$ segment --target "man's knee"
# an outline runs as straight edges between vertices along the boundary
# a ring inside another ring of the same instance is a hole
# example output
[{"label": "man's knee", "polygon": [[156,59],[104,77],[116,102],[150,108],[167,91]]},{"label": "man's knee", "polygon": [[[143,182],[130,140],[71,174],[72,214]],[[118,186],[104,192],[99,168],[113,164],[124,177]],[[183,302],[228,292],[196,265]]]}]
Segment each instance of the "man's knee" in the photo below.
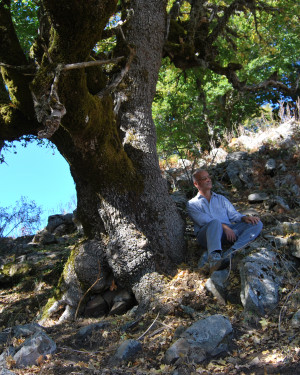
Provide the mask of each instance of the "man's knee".
[{"label": "man's knee", "polygon": [[259,234],[261,232],[263,227],[263,224],[260,220],[256,225],[256,227]]},{"label": "man's knee", "polygon": [[208,227],[211,228],[222,228],[222,224],[221,221],[218,220],[218,219],[214,219],[208,223]]}]

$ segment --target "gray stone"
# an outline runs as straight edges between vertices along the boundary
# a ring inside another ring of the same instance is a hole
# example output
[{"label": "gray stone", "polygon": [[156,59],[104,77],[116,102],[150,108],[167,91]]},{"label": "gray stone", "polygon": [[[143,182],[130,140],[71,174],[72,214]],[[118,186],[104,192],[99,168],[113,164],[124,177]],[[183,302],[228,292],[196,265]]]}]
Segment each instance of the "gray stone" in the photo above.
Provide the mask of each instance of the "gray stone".
[{"label": "gray stone", "polygon": [[246,152],[240,151],[236,151],[238,152],[229,153],[226,158],[227,161],[232,161],[245,160],[249,158],[249,154]]},{"label": "gray stone", "polygon": [[57,243],[56,237],[46,229],[42,229],[42,230],[37,232],[32,241],[34,245],[35,244],[41,244],[45,245]]},{"label": "gray stone", "polygon": [[276,230],[278,234],[284,235],[296,233],[300,234],[300,223],[298,222],[282,222],[284,223],[280,223],[277,227]]},{"label": "gray stone", "polygon": [[15,375],[16,373],[4,368],[0,369],[0,375]]},{"label": "gray stone", "polygon": [[270,198],[269,197],[266,193],[253,193],[248,196],[248,201],[252,203],[257,203],[262,202]]},{"label": "gray stone", "polygon": [[231,182],[232,186],[238,189],[242,189],[243,188],[243,184],[238,175],[239,175],[239,171],[240,172],[238,167],[239,166],[232,162],[230,163],[229,163],[226,169],[227,174]]},{"label": "gray stone", "polygon": [[271,158],[272,159],[267,160],[266,164],[265,165],[265,169],[266,173],[270,175],[274,175],[274,173],[276,169],[276,160]]},{"label": "gray stone", "polygon": [[244,258],[239,267],[241,280],[241,299],[245,312],[253,312],[259,315],[262,315],[269,311],[273,310],[278,305],[278,294],[280,279],[275,272],[277,267],[279,270],[279,265],[275,253],[266,249],[261,249],[260,251]]},{"label": "gray stone", "polygon": [[212,159],[212,163],[221,163],[226,161],[226,158],[228,154],[224,149],[220,148],[215,148],[210,151],[210,156]]},{"label": "gray stone", "polygon": [[17,351],[13,358],[16,362],[16,366],[19,368],[30,366],[36,364],[36,360],[41,356],[45,356],[45,355],[54,353],[56,349],[56,345],[54,341],[48,336],[43,332],[36,332],[33,336],[29,338],[22,344],[21,349]]},{"label": "gray stone", "polygon": [[4,344],[7,343],[8,338],[10,337],[10,333],[8,332],[0,332],[0,344]]},{"label": "gray stone", "polygon": [[237,189],[241,189],[245,186],[249,187],[247,188],[252,188],[253,184],[250,177],[251,171],[249,167],[250,166],[249,162],[245,161],[230,161],[227,166],[226,168],[226,172],[231,182],[232,186],[233,186]]},{"label": "gray stone", "polygon": [[22,337],[27,338],[27,337],[39,332],[43,332],[44,331],[42,327],[39,324],[35,323],[29,323],[29,324],[14,326],[12,329],[12,335],[15,337]]},{"label": "gray stone", "polygon": [[284,163],[280,163],[279,167],[280,171],[285,172],[287,171],[287,168],[285,164]]},{"label": "gray stone", "polygon": [[138,353],[142,352],[142,346],[140,342],[136,340],[131,339],[124,341],[119,347],[114,356],[115,359],[121,361],[127,361],[135,359]]},{"label": "gray stone", "polygon": [[292,251],[292,255],[297,258],[300,258],[300,238],[296,238],[298,239],[290,239],[289,243],[291,246]]},{"label": "gray stone", "polygon": [[6,358],[11,356],[12,358],[15,354],[16,350],[14,347],[10,346],[4,350],[0,356],[0,369],[1,367],[5,368],[7,367]]},{"label": "gray stone", "polygon": [[101,330],[106,328],[109,327],[109,323],[107,322],[100,322],[98,323],[94,323],[87,326],[82,327],[77,333],[76,335],[76,339],[79,340],[83,341],[87,339],[92,335],[94,331]]},{"label": "gray stone", "polygon": [[285,198],[283,198],[279,196],[276,196],[272,199],[274,199],[275,203],[281,206],[286,210],[290,210],[290,207],[289,206],[284,199]]},{"label": "gray stone", "polygon": [[292,319],[291,324],[293,328],[300,328],[300,310],[299,310],[293,315]]},{"label": "gray stone", "polygon": [[179,159],[177,163],[177,164],[179,168],[184,168],[189,167],[193,164],[192,163],[190,160],[186,159]]},{"label": "gray stone", "polygon": [[206,289],[213,294],[213,296],[217,299],[219,303],[224,304],[226,304],[227,295],[227,291],[226,287],[228,283],[227,284],[227,280],[229,273],[230,272],[226,269],[222,270],[221,270],[213,272],[211,276],[207,281],[205,285]]},{"label": "gray stone", "polygon": [[84,311],[85,316],[92,317],[99,317],[105,315],[108,311],[108,305],[104,299],[101,295],[96,295],[95,297],[86,304],[85,313]]},{"label": "gray stone", "polygon": [[181,338],[174,343],[166,352],[163,361],[169,364],[173,364],[179,360],[188,361],[193,361],[196,363],[201,363],[209,356],[215,356],[223,352],[228,350],[228,343],[230,335],[232,332],[232,327],[228,319],[221,315],[214,315],[198,321],[181,334]]},{"label": "gray stone", "polygon": [[47,230],[51,233],[58,227],[63,224],[73,227],[74,223],[73,222],[73,214],[69,213],[67,214],[62,215],[60,214],[52,215],[48,217],[48,223],[46,227]]},{"label": "gray stone", "polygon": [[214,315],[207,318],[200,320],[195,323],[190,327],[183,333],[182,337],[187,339],[191,339],[201,344],[202,348],[206,350],[206,352],[210,354],[218,352],[217,348],[224,338],[229,335],[232,331],[232,327],[228,319],[221,315]]},{"label": "gray stone", "polygon": [[202,362],[207,358],[207,354],[205,350],[198,343],[193,340],[188,340],[184,338],[179,338],[166,352],[164,358],[164,362],[168,364],[172,364],[176,363],[181,360],[185,361],[187,360],[198,364]]}]

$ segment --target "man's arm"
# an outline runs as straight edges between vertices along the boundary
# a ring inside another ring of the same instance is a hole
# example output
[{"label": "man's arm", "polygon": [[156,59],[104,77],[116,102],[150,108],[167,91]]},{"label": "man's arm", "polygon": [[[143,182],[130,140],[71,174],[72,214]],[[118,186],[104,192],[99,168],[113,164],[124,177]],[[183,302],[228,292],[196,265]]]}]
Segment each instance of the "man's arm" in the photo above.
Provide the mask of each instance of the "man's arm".
[{"label": "man's arm", "polygon": [[188,202],[187,206],[187,210],[189,215],[194,222],[195,223],[201,227],[202,226],[208,223],[212,220],[213,220],[213,216],[209,214],[204,212],[195,202]]},{"label": "man's arm", "polygon": [[229,227],[225,224],[222,224],[223,231],[226,237],[227,241],[232,242],[232,243],[236,241],[236,235],[234,231]]}]

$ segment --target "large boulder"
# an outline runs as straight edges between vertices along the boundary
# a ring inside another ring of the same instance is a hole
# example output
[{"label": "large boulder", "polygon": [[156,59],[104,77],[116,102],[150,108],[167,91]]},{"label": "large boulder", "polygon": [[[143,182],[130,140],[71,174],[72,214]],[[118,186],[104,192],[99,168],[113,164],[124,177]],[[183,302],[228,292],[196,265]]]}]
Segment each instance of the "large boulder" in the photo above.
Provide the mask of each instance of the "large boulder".
[{"label": "large boulder", "polygon": [[199,363],[203,362],[207,357],[219,355],[220,353],[228,351],[231,338],[231,334],[233,330],[230,321],[222,315],[214,315],[198,321],[191,326],[181,334],[179,339],[167,350],[164,357],[164,361],[168,364],[173,364],[181,361]]},{"label": "large boulder", "polygon": [[241,281],[241,299],[245,313],[254,313],[259,315],[263,315],[272,310],[278,305],[278,293],[281,279],[277,273],[280,269],[280,264],[274,252],[267,249],[263,248],[256,252],[246,257],[240,262],[239,266]]}]

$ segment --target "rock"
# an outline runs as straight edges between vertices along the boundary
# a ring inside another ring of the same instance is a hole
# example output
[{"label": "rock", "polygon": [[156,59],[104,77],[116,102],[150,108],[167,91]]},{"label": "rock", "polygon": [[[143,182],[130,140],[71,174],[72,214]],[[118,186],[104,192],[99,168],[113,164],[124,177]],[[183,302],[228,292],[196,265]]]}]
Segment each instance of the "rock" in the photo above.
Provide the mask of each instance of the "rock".
[{"label": "rock", "polygon": [[209,356],[215,356],[229,349],[228,344],[230,335],[232,332],[232,327],[228,319],[221,315],[214,315],[198,321],[182,333],[181,338],[174,343],[166,352],[164,358],[164,362],[168,364],[173,364],[180,360],[187,362],[201,363]]},{"label": "rock", "polygon": [[215,164],[221,163],[226,161],[226,158],[228,154],[224,149],[220,148],[215,148],[210,151],[210,158],[212,159],[212,163]]},{"label": "rock", "polygon": [[87,303],[85,309],[84,315],[88,317],[99,317],[105,315],[108,311],[108,305],[104,299],[101,295],[97,295]]},{"label": "rock", "polygon": [[193,186],[191,177],[185,172],[183,173],[174,179],[175,188],[179,190],[179,191],[183,191],[187,190]]},{"label": "rock", "polygon": [[249,158],[249,154],[247,152],[241,151],[236,151],[238,152],[229,153],[226,158],[226,161],[232,161],[247,160]]},{"label": "rock", "polygon": [[247,188],[252,188],[253,184],[249,176],[248,170],[249,168],[248,162],[236,161],[230,161],[227,166],[226,168],[226,172],[231,182],[232,186],[233,186],[237,189],[241,189],[245,186],[249,187]]},{"label": "rock", "polygon": [[16,351],[14,347],[10,346],[4,350],[0,356],[0,368],[7,368],[7,363],[6,361],[7,357],[13,357],[15,355]]},{"label": "rock", "polygon": [[286,222],[286,221],[284,222],[279,224],[276,229],[277,233],[285,236],[289,234],[291,234],[295,233],[300,234],[300,222]]},{"label": "rock", "polygon": [[253,193],[248,196],[248,201],[251,203],[259,203],[269,199],[269,196],[265,193]]},{"label": "rock", "polygon": [[90,336],[94,333],[92,332],[99,331],[105,329],[109,327],[109,323],[104,321],[103,322],[95,323],[82,327],[77,333],[75,337],[76,342],[79,343],[79,342],[86,343],[90,341]]},{"label": "rock", "polygon": [[226,169],[227,174],[233,187],[234,187],[237,189],[241,189],[243,188],[243,184],[239,177],[240,170],[239,169],[238,165],[232,162],[230,163],[229,163]]},{"label": "rock", "polygon": [[12,328],[12,335],[15,337],[27,337],[37,333],[42,332],[44,331],[42,327],[39,324],[35,323],[28,323],[30,324],[20,325],[16,326]]},{"label": "rock", "polygon": [[131,339],[124,341],[119,347],[114,355],[114,359],[118,361],[128,361],[133,360],[136,358],[137,354],[141,352],[142,350],[142,346],[140,342],[136,340]]},{"label": "rock", "polygon": [[34,269],[34,265],[27,263],[8,263],[3,266],[3,267],[1,271],[2,274],[7,276],[11,278],[18,279],[22,278]]},{"label": "rock", "polygon": [[291,245],[292,255],[295,257],[300,259],[300,238],[296,238],[298,239],[290,239],[289,244]]},{"label": "rock", "polygon": [[198,364],[204,361],[207,357],[206,351],[196,342],[192,340],[191,342],[184,338],[179,338],[166,352],[164,358],[164,362],[167,364],[177,364],[180,360],[185,361],[191,361]]},{"label": "rock", "polygon": [[248,256],[242,260],[239,267],[241,280],[241,300],[244,307],[244,311],[254,313],[259,315],[263,315],[267,312],[272,310],[277,306],[278,300],[278,294],[280,279],[275,273],[275,269],[279,266],[275,253],[270,250],[262,249],[254,254]]},{"label": "rock", "polygon": [[48,354],[54,353],[56,349],[56,344],[46,333],[42,332],[36,332],[33,336],[27,339],[13,357],[16,362],[16,366],[19,368],[35,365],[37,359]]},{"label": "rock", "polygon": [[177,166],[180,168],[186,168],[191,166],[192,164],[192,162],[190,160],[186,159],[179,159],[177,163]]},{"label": "rock", "polygon": [[16,375],[16,373],[4,368],[0,369],[0,375]]},{"label": "rock", "polygon": [[265,170],[266,174],[273,176],[275,174],[276,166],[276,160],[271,158],[272,159],[267,160],[266,164],[265,165]]},{"label": "rock", "polygon": [[43,230],[38,231],[34,237],[32,241],[32,244],[40,244],[44,245],[53,244],[57,243],[57,240],[55,236],[46,229],[41,229]]},{"label": "rock", "polygon": [[275,196],[274,199],[274,200],[276,203],[276,204],[280,205],[283,209],[289,211],[290,209],[289,205],[288,205],[284,199],[285,198],[283,198],[279,196]]},{"label": "rock", "polygon": [[213,294],[213,295],[218,301],[220,303],[225,305],[226,303],[227,294],[227,290],[226,288],[228,283],[226,282],[229,275],[229,273],[227,269],[223,269],[225,270],[221,270],[213,272],[211,276],[207,281],[205,285],[206,289]]},{"label": "rock", "polygon": [[296,328],[300,328],[300,310],[299,310],[293,315],[291,323],[292,327]]},{"label": "rock", "polygon": [[6,344],[10,336],[10,332],[0,332],[0,345]]},{"label": "rock", "polygon": [[53,233],[55,229],[63,224],[70,230],[70,229],[74,231],[75,227],[74,223],[73,222],[73,214],[69,213],[64,215],[60,214],[52,215],[48,217],[48,223],[46,227],[47,230],[51,233]]},{"label": "rock", "polygon": [[127,302],[123,301],[119,301],[114,303],[109,313],[109,315],[120,315],[125,313],[129,308]]}]

